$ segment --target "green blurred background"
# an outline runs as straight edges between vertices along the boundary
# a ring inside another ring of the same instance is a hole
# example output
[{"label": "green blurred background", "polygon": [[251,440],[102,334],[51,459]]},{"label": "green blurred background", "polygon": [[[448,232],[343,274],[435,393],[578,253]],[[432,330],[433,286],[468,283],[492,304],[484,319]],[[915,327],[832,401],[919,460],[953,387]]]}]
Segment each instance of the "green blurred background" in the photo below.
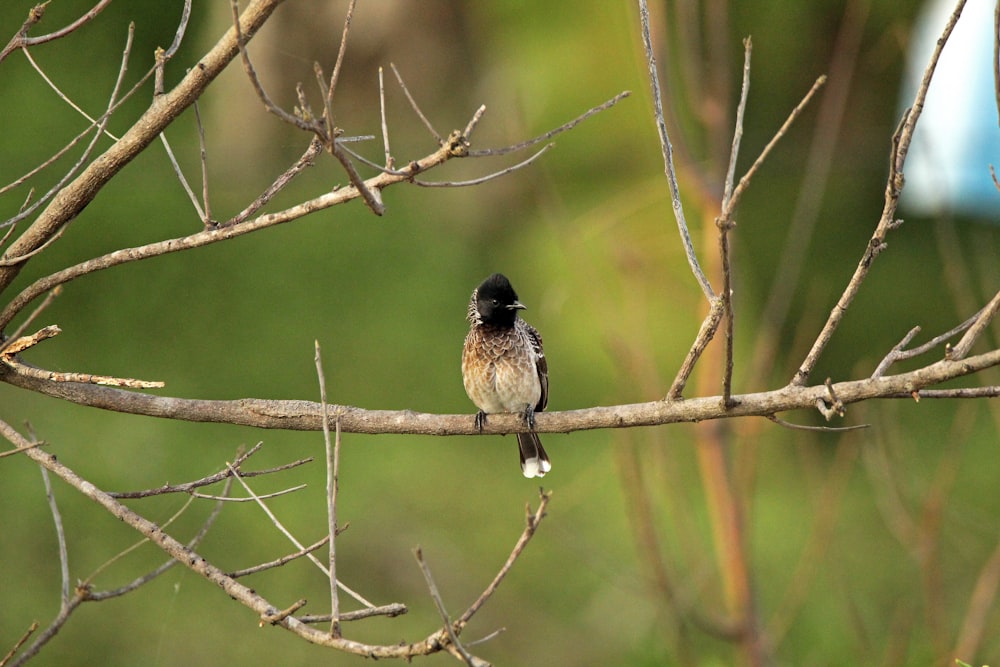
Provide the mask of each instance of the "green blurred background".
[{"label": "green blurred background", "polygon": [[[322,345],[330,402],[370,408],[473,413],[458,372],[467,296],[494,270],[508,274],[547,345],[553,411],[663,397],[701,322],[706,306],[679,247],[652,117],[634,2],[360,2],[357,9],[336,104],[337,124],[350,135],[380,134],[377,68],[385,66],[390,138],[398,162],[420,157],[436,149],[387,69],[394,62],[440,134],[464,126],[480,103],[488,109],[473,138],[473,148],[507,145],[546,131],[626,89],[632,97],[556,139],[556,148],[527,169],[471,189],[394,186],[384,193],[388,213],[377,219],[358,201],[228,242],[115,268],[70,283],[37,324],[58,324],[64,333],[24,355],[41,368],[165,380],[164,395],[218,399],[246,397],[318,399],[312,341]],[[917,2],[764,2],[652,7],[661,63],[667,71],[679,173],[697,246],[711,271],[717,252],[712,228],[741,73],[743,36],[753,35],[752,78],[739,173],[743,172],[819,74],[831,80],[755,177],[733,231],[737,393],[781,387],[789,380],[860,258],[881,211],[890,138],[898,122],[899,81]],[[970,616],[970,600],[998,540],[997,411],[990,401],[851,405],[842,424],[872,424],[851,434],[791,432],[761,419],[718,425],[747,518],[758,610],[778,665],[1000,663],[1000,615],[988,596],[982,640],[969,655],[954,652]],[[554,493],[548,518],[498,593],[465,632],[468,639],[507,629],[476,652],[499,665],[732,664],[742,653],[666,605],[640,541],[636,499],[647,499],[661,554],[684,610],[715,618],[725,609],[696,448],[705,431],[677,424],[653,429],[544,436],[555,467],[543,485]],[[376,644],[419,640],[440,623],[410,549],[421,545],[451,613],[460,614],[495,574],[522,528],[525,502],[536,504],[538,483],[521,478],[512,437],[344,437],[340,516],[352,525],[338,542],[343,580],[375,603],[405,602],[409,615],[349,625],[348,636]],[[58,458],[107,491],[135,489],[200,478],[222,468],[242,445],[265,444],[247,467],[256,470],[313,455],[309,466],[253,481],[259,494],[306,482],[307,489],[269,504],[305,544],[326,532],[322,435],[186,423],[101,412],[0,385],[0,417],[19,428],[27,421]],[[267,627],[217,589],[178,566],[128,597],[82,607],[35,663],[69,665],[361,664]],[[978,309],[997,289],[997,229],[957,217],[933,220],[910,214],[881,257],[812,379],[863,378],[913,325],[925,328],[918,342],[950,328]],[[57,269],[113,250],[192,233],[201,225],[157,143],[115,178],[51,248],[30,262],[8,294]],[[222,221],[239,211],[303,152],[308,140],[264,111],[236,65],[202,97],[213,216]],[[40,474],[25,456],[0,461],[0,653],[36,619],[45,626],[58,610],[60,564]],[[113,85],[129,20],[137,25],[129,82],[148,67],[154,47],[171,43],[181,4],[122,0],[69,39],[31,49],[36,60],[76,103],[96,116]],[[0,116],[6,120],[0,181],[13,181],[87,126],[16,53],[0,66]],[[346,2],[289,1],[250,47],[272,98],[291,109],[297,80],[311,90],[313,60],[333,67]],[[136,540],[136,535],[56,481],[74,583]],[[224,568],[245,567],[293,551],[255,505],[230,504],[200,550]],[[304,560],[247,581],[277,605],[307,597],[311,614],[325,612],[326,582]],[[227,27],[228,2],[195,3],[186,42],[167,69],[167,86],[174,84]],[[277,211],[347,181],[338,165],[324,157],[268,206]],[[776,323],[762,317],[783,252],[802,258],[786,318]],[[188,177],[199,190],[197,126],[189,111],[166,132]],[[95,578],[96,588],[115,588],[164,560],[146,545]],[[462,180],[507,166],[514,158],[453,161],[427,180]],[[802,193],[814,136],[835,137],[828,176]],[[784,246],[800,195],[818,203],[809,244]],[[33,35],[67,24],[92,3],[56,0]],[[18,0],[0,5],[0,35],[13,35],[32,4]],[[165,521],[183,504],[181,497],[131,503],[150,520]],[[823,97],[842,84],[848,97],[840,125],[823,124]],[[111,120],[109,131],[121,134],[148,103],[149,86]],[[176,537],[188,540],[211,509],[204,501],[173,524]],[[720,382],[707,359],[685,394],[718,394]],[[859,30],[855,56],[835,67],[844,24]],[[2,217],[14,215],[28,193],[24,186],[0,197]],[[43,192],[58,178],[51,169],[30,183]],[[797,423],[824,424],[817,413],[782,415]],[[379,139],[359,147],[380,162]],[[685,31],[687,11],[703,29]]]}]

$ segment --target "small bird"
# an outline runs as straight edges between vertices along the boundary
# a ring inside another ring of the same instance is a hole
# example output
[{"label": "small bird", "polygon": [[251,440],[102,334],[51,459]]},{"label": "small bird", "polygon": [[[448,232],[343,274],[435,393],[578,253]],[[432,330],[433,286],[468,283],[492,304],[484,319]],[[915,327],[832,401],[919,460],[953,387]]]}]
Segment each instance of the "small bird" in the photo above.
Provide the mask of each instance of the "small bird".
[{"label": "small bird", "polygon": [[535,430],[535,412],[545,410],[548,398],[548,372],[540,335],[534,328],[518,317],[518,310],[524,309],[508,279],[497,272],[484,280],[472,293],[467,316],[471,326],[464,343],[462,362],[463,383],[468,396],[479,409],[475,425],[481,430],[489,413],[521,413],[531,431],[517,434],[522,472],[528,478],[544,476],[552,466]]}]

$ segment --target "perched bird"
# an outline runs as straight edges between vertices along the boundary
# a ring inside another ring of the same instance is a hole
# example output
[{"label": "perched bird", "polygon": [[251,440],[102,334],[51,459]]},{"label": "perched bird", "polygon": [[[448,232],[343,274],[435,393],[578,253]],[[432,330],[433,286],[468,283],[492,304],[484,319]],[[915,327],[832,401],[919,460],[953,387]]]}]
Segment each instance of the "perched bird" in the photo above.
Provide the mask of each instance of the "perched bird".
[{"label": "perched bird", "polygon": [[462,363],[463,382],[468,396],[479,409],[475,425],[481,430],[489,413],[520,413],[532,431],[517,434],[522,472],[526,478],[541,477],[551,469],[551,464],[535,430],[535,412],[545,410],[548,397],[548,379],[547,362],[543,353],[542,340],[537,330],[518,317],[518,310],[524,309],[508,279],[499,272],[487,278],[472,293],[467,315],[471,325],[464,344]]}]

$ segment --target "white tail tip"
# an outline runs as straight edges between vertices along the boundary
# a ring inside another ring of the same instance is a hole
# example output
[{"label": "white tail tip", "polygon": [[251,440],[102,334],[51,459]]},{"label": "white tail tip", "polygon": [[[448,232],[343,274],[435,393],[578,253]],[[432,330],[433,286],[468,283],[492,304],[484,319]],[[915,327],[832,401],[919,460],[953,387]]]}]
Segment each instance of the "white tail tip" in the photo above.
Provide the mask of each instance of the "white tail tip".
[{"label": "white tail tip", "polygon": [[551,463],[547,460],[536,458],[526,459],[522,466],[522,472],[526,478],[542,477],[551,470]]}]

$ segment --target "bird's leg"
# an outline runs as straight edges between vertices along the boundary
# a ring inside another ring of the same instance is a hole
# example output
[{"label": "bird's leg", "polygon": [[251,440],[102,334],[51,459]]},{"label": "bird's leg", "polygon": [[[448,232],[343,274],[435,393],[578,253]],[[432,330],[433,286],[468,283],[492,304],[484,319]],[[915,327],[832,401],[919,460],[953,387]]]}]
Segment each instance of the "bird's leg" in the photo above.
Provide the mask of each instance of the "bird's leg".
[{"label": "bird's leg", "polygon": [[475,425],[478,431],[481,433],[485,424],[487,419],[487,415],[485,411],[479,410],[475,417]]},{"label": "bird's leg", "polygon": [[533,404],[527,404],[525,409],[523,413],[523,417],[528,426],[530,430],[535,431],[535,412]]}]

